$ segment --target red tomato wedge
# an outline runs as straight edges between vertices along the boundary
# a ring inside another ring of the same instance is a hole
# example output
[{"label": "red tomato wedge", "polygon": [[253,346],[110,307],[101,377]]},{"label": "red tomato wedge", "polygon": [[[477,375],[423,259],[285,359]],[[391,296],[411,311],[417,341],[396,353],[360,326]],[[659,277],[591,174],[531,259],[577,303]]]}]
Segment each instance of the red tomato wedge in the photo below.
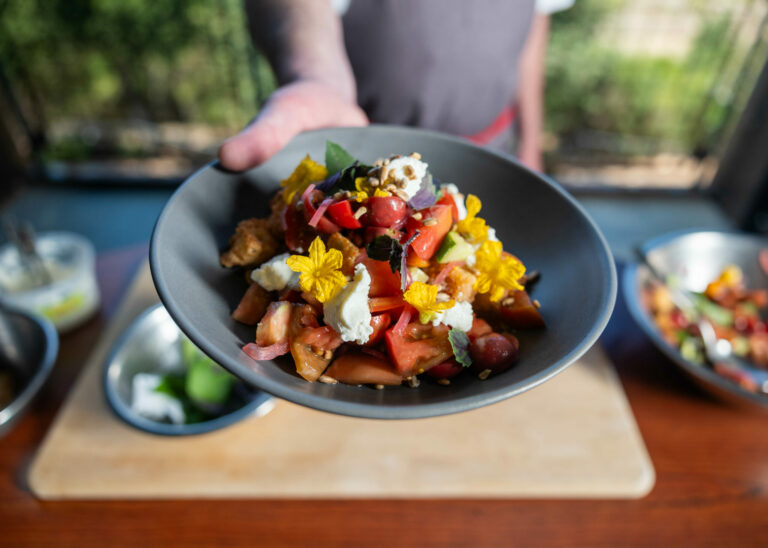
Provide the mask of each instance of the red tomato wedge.
[{"label": "red tomato wedge", "polygon": [[326,375],[346,384],[358,385],[363,384],[376,384],[396,386],[402,384],[402,377],[396,372],[388,361],[362,352],[349,352],[337,358],[326,371]]},{"label": "red tomato wedge", "polygon": [[237,321],[249,325],[256,325],[264,315],[272,299],[270,293],[254,282],[248,288],[238,305],[232,314],[232,318]]},{"label": "red tomato wedge", "polygon": [[355,217],[352,209],[350,200],[343,200],[330,205],[327,210],[328,215],[341,227],[349,229],[357,229],[363,227],[359,220]]},{"label": "red tomato wedge", "polygon": [[443,205],[451,207],[453,221],[456,222],[459,220],[459,214],[457,205],[455,200],[453,196],[447,192],[445,192],[441,199],[437,201],[437,205]]},{"label": "red tomato wedge", "polygon": [[[411,245],[411,248],[421,259],[428,260],[435,254],[443,239],[450,229],[453,222],[452,210],[449,206],[441,205],[436,205],[419,211],[422,216],[422,220],[417,220],[411,217],[405,222],[409,239],[417,229],[420,233]],[[423,223],[429,219],[435,219],[436,223],[426,226]]]},{"label": "red tomato wedge", "polygon": [[290,342],[290,350],[296,366],[297,373],[310,382],[317,380],[331,361],[333,352],[342,342],[340,335],[328,326],[319,326],[316,312],[308,305],[294,305],[289,324],[288,334]]},{"label": "red tomato wedge", "polygon": [[384,313],[384,314],[373,315],[370,324],[373,329],[373,331],[368,340],[363,346],[370,347],[377,345],[384,337],[385,333],[391,322],[391,318],[389,314]]},{"label": "red tomato wedge", "polygon": [[391,270],[390,265],[388,261],[379,261],[366,257],[361,260],[371,277],[371,285],[369,293],[369,297],[377,297],[398,295],[402,295],[400,274]]},{"label": "red tomato wedge", "polygon": [[408,324],[404,329],[400,330],[393,328],[386,332],[386,340],[389,354],[398,372],[404,376],[418,374],[453,357],[453,351],[448,338],[449,329],[446,325],[432,326],[431,324],[423,325],[417,322]]},{"label": "red tomato wedge", "polygon": [[401,296],[391,296],[387,297],[377,297],[369,299],[369,307],[372,313],[376,313],[388,311],[393,311],[401,308],[404,306],[405,302]]},{"label": "red tomato wedge", "polygon": [[507,306],[502,305],[500,311],[501,318],[512,328],[518,329],[545,328],[545,323],[537,308],[533,304],[527,292],[523,290],[512,291],[509,296],[514,298],[513,303]]}]

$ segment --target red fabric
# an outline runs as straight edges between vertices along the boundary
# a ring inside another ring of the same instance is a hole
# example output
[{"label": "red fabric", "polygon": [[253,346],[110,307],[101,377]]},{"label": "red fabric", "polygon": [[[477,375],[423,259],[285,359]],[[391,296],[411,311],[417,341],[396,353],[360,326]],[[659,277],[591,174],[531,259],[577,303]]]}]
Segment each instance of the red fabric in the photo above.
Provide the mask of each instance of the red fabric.
[{"label": "red fabric", "polygon": [[491,142],[497,137],[510,128],[516,117],[518,108],[514,105],[507,105],[501,112],[487,127],[479,132],[472,135],[463,136],[473,143],[479,145],[485,145]]}]

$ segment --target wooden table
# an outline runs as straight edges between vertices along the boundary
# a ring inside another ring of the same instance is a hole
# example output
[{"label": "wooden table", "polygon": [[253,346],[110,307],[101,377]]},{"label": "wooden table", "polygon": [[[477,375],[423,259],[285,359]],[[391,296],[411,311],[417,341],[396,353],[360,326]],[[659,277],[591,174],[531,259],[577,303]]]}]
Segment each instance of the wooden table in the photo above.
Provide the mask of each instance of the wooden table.
[{"label": "wooden table", "polygon": [[63,337],[58,364],[35,407],[0,444],[0,544],[19,545],[209,544],[276,545],[440,545],[471,546],[481,545],[622,544],[626,543],[675,545],[695,543],[768,545],[768,414],[724,405],[699,391],[656,350],[633,323],[621,298],[602,341],[617,366],[657,471],[657,484],[650,496],[638,501],[286,501],[38,502],[24,486],[25,470],[94,342],[147,249],[142,245],[103,255],[97,263],[104,301],[103,313],[75,333]]}]

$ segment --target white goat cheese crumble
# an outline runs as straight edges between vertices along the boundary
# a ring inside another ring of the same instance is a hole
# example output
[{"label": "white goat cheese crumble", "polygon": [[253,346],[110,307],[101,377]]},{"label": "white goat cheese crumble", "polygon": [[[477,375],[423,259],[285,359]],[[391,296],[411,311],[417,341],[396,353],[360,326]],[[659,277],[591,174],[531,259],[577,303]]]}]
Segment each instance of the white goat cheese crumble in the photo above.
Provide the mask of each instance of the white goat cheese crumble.
[{"label": "white goat cheese crumble", "polygon": [[471,330],[473,321],[473,309],[471,303],[467,301],[457,301],[454,306],[444,311],[438,312],[432,322],[434,326],[444,324],[465,332]]},{"label": "white goat cheese crumble", "polygon": [[332,299],[323,305],[325,323],[334,329],[340,334],[343,341],[349,342],[354,341],[358,344],[365,344],[374,330],[371,324],[372,315],[369,308],[368,297],[371,281],[370,275],[363,264],[358,264],[355,268],[354,279],[348,284]]},{"label": "white goat cheese crumble", "polygon": [[427,172],[428,164],[410,156],[402,156],[399,158],[394,158],[388,163],[389,173],[387,180],[392,179],[402,190],[409,200],[419,191],[422,180]]},{"label": "white goat cheese crumble", "polygon": [[291,270],[287,265],[286,260],[290,255],[289,253],[284,253],[275,256],[257,269],[253,270],[251,274],[251,279],[265,289],[269,291],[279,291],[288,287],[294,289],[299,288],[299,274]]}]

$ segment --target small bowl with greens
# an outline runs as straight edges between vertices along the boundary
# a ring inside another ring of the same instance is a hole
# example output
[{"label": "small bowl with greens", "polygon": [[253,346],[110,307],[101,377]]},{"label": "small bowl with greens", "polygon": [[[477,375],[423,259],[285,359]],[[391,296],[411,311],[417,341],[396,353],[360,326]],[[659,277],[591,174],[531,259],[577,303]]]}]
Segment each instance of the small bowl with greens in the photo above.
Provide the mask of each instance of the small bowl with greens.
[{"label": "small bowl with greens", "polygon": [[269,395],[251,388],[224,370],[204,354],[182,334],[162,305],[158,304],[144,312],[127,330],[115,346],[105,365],[104,386],[107,399],[114,412],[127,423],[151,433],[163,435],[187,435],[204,433],[230,425],[252,414],[263,415],[273,408],[273,400]]}]

